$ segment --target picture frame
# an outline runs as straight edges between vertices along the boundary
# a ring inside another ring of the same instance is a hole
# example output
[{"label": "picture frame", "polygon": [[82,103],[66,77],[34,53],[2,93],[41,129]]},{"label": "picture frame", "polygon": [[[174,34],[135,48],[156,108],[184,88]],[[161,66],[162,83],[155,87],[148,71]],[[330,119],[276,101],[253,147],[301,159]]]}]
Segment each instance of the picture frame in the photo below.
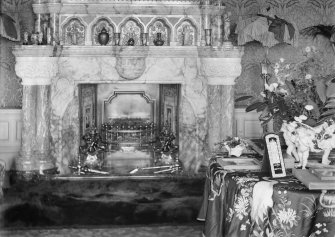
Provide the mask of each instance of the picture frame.
[{"label": "picture frame", "polygon": [[264,136],[266,146],[265,147],[265,154],[263,159],[268,159],[268,162],[271,170],[271,174],[273,178],[285,177],[286,175],[286,171],[283,157],[280,143],[280,139],[278,135],[273,133],[268,134]]},{"label": "picture frame", "polygon": [[246,158],[217,158],[217,161],[224,169],[229,170],[260,170],[261,168],[260,161],[255,158],[248,158],[244,157]]}]

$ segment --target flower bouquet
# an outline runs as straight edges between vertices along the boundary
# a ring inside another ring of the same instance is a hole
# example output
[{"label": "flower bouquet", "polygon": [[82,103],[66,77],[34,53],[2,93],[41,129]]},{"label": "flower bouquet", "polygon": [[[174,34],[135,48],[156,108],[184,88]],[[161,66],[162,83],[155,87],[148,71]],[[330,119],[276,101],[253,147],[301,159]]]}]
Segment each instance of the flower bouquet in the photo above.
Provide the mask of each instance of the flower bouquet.
[{"label": "flower bouquet", "polygon": [[240,157],[242,154],[244,150],[248,145],[246,141],[245,140],[238,137],[226,137],[228,138],[223,141],[216,144],[220,146],[219,149],[222,149],[223,147],[228,151],[228,155],[231,156]]}]

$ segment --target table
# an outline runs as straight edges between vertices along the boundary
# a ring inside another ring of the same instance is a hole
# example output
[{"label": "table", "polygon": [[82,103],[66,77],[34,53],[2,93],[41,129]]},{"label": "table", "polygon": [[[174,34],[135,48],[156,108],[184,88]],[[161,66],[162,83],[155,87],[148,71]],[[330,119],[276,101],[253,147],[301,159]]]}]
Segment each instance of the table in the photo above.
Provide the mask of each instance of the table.
[{"label": "table", "polygon": [[[266,173],[258,171],[240,171],[232,172],[224,169],[213,159],[208,167],[206,178],[203,201],[202,206],[199,212],[198,219],[205,222],[203,236],[208,237],[235,237],[253,236],[258,237],[262,236],[275,237],[279,236],[288,237],[301,237],[305,236],[314,237],[320,236],[325,237],[335,237],[335,208],[325,207],[321,206],[319,200],[322,191],[313,191],[309,190],[297,179],[289,172],[286,177],[273,179],[266,175]],[[325,195],[324,202],[328,205],[335,205],[335,192]]]}]

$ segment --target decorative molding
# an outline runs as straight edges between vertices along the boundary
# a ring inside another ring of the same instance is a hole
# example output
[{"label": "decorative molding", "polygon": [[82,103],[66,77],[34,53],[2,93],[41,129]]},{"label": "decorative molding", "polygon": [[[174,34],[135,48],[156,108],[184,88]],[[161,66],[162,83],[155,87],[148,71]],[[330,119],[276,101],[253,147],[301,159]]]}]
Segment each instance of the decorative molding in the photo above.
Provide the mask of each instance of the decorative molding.
[{"label": "decorative molding", "polygon": [[164,18],[155,18],[149,25],[147,30],[149,34],[149,45],[154,45],[153,41],[156,39],[157,32],[162,34],[162,40],[164,40],[164,45],[170,45],[172,30],[171,32],[171,27],[168,23],[168,21]]},{"label": "decorative molding", "polygon": [[182,46],[107,46],[103,47],[99,46],[58,46],[56,49],[51,46],[16,46],[13,48],[13,52],[16,57],[56,57],[54,56],[63,57],[129,57],[136,57],[169,58],[234,58],[240,59],[244,52],[239,48],[235,48],[227,50],[216,49],[212,47]]},{"label": "decorative molding", "polygon": [[94,24],[91,29],[91,37],[93,45],[100,45],[100,43],[98,41],[98,36],[102,29],[105,28],[109,35],[109,41],[107,45],[112,45],[114,40],[112,39],[114,38],[115,26],[111,23],[109,18],[105,17],[100,17]]},{"label": "decorative molding", "polygon": [[82,19],[78,17],[74,17],[69,19],[68,19],[67,23],[65,23],[62,27],[62,36],[63,44],[68,45],[85,45],[86,25],[84,24]]},{"label": "decorative molding", "polygon": [[120,41],[120,45],[126,46],[128,44],[128,40],[132,38],[134,41],[134,45],[140,45],[140,34],[144,32],[144,27],[137,18],[131,17],[127,18],[120,24],[120,30],[121,36]]},{"label": "decorative molding", "polygon": [[204,58],[200,60],[201,62],[201,68],[200,68],[202,75],[203,75],[207,78],[209,86],[210,85],[233,85],[235,84],[235,80],[241,73],[241,58]]},{"label": "decorative molding", "polygon": [[121,57],[117,57],[116,63],[116,67],[115,65],[117,71],[120,76],[121,77],[127,80],[133,80],[139,78],[144,72],[146,68],[145,58],[141,57],[137,58],[133,57],[129,58]]},{"label": "decorative molding", "polygon": [[22,85],[51,85],[51,80],[56,74],[58,69],[57,62],[57,58],[45,57],[16,57],[16,62],[15,69],[16,73],[22,80]]}]

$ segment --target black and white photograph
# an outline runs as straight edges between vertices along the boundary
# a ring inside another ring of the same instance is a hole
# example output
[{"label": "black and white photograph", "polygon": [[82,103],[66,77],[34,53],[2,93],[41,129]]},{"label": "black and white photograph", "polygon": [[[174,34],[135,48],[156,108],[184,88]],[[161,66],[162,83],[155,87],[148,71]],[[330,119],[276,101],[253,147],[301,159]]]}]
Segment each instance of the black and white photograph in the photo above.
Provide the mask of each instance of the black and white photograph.
[{"label": "black and white photograph", "polygon": [[335,237],[335,0],[0,0],[0,237],[102,237],[106,236],[129,237]]}]

